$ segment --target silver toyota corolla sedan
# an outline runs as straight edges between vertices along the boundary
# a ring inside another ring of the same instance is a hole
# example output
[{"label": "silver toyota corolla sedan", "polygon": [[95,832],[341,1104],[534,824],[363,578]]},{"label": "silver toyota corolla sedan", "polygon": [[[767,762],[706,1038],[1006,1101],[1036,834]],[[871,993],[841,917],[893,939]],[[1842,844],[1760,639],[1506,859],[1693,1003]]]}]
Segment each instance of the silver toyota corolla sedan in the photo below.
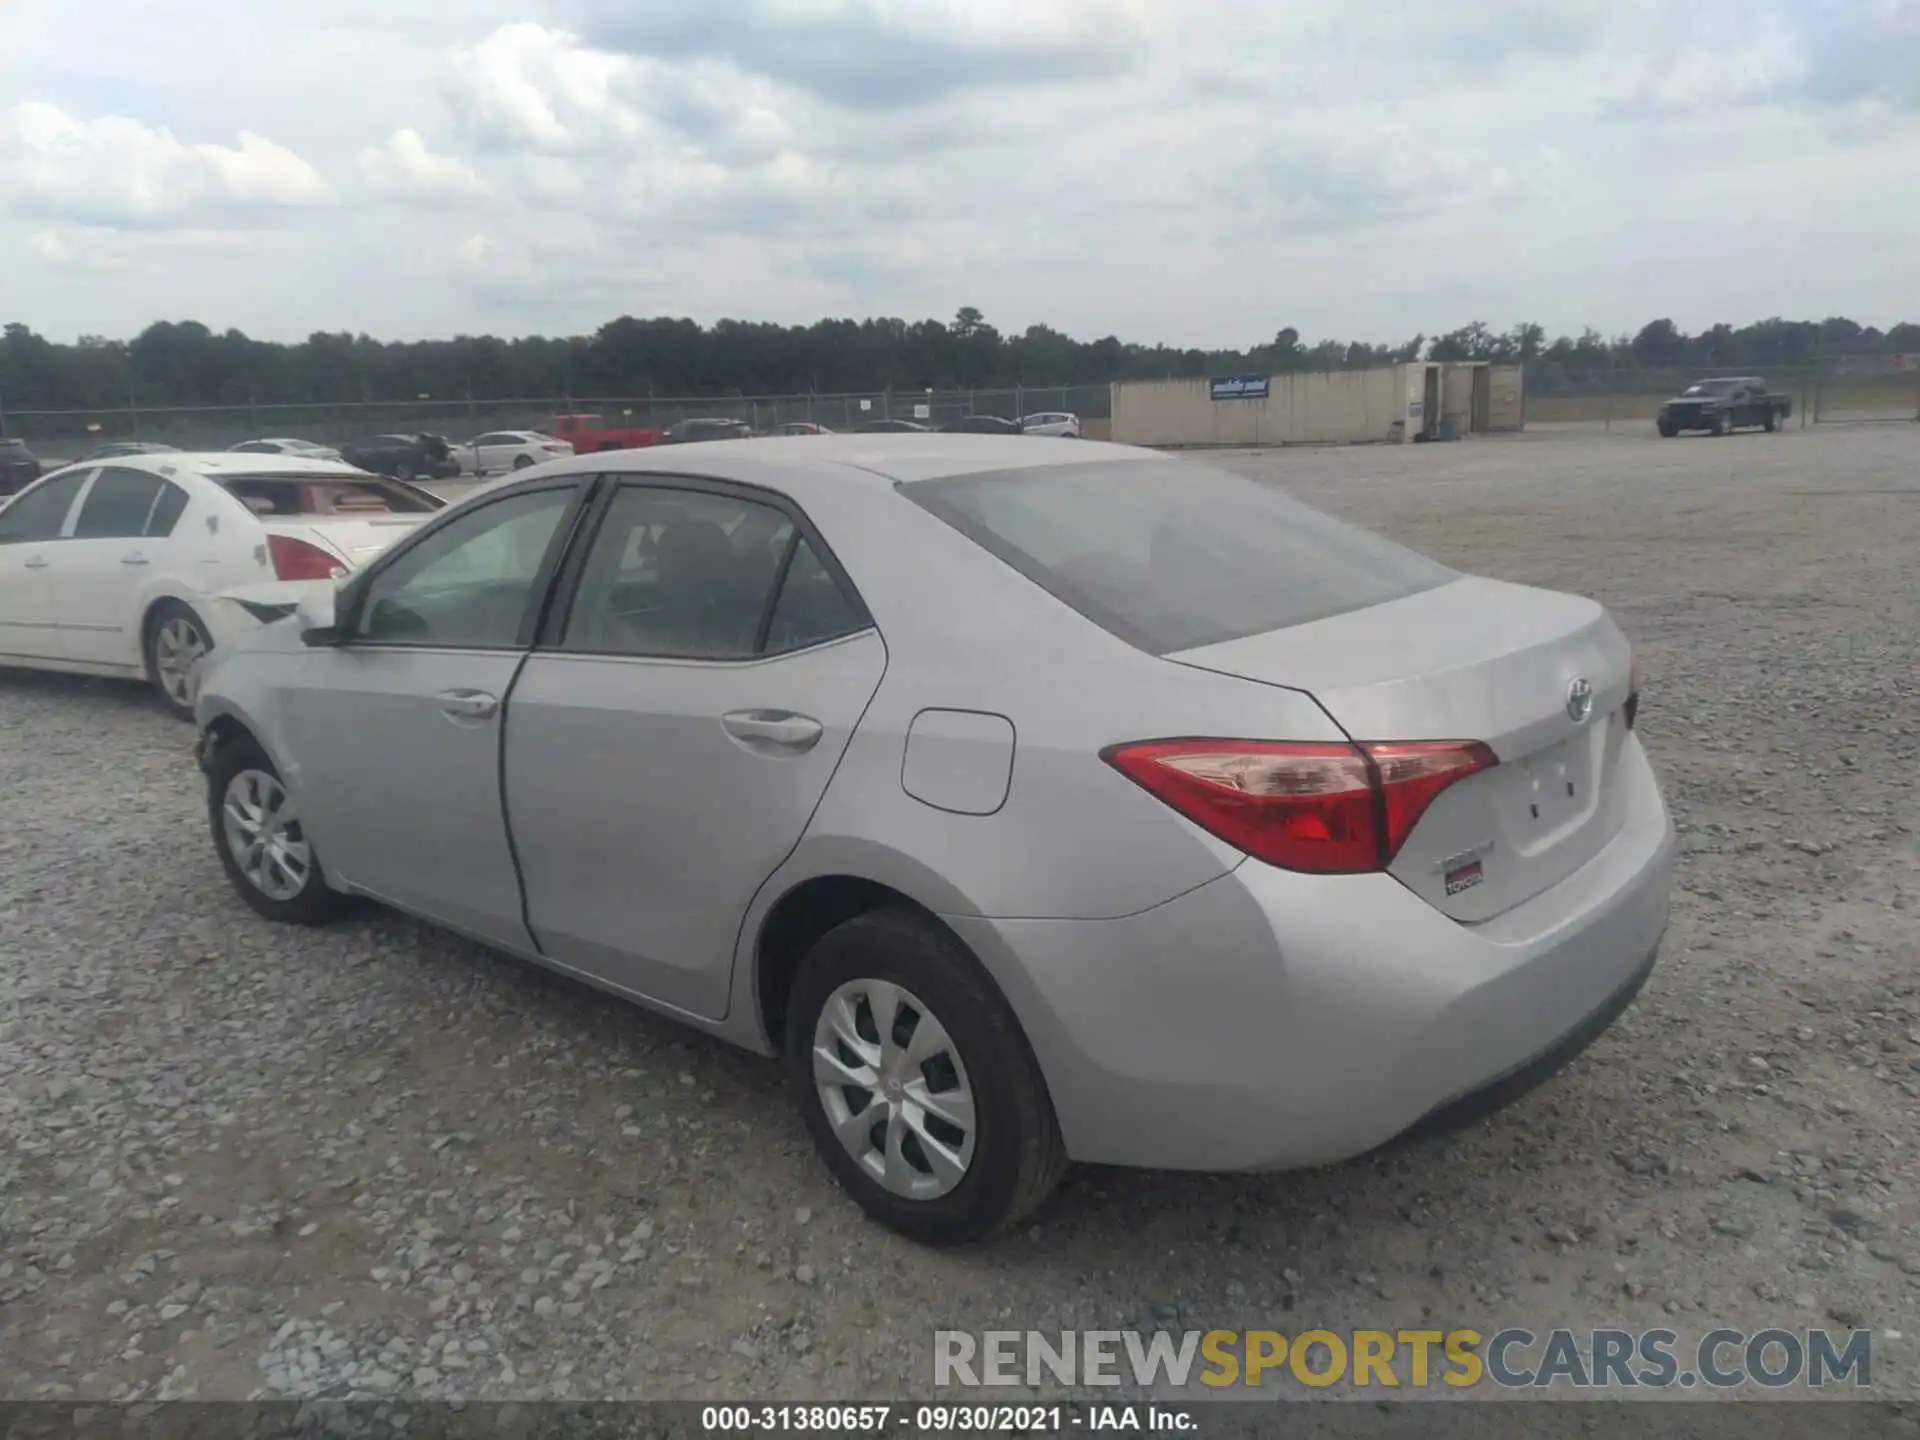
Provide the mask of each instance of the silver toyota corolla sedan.
[{"label": "silver toyota corolla sedan", "polygon": [[1674,838],[1659,788],[1634,729],[1639,683],[1626,640],[1594,601],[1457,573],[1246,479],[1185,459],[1084,441],[925,434],[762,439],[582,456],[546,465],[447,508],[348,581],[245,601],[265,623],[210,665],[198,699],[212,835],[238,893],[269,919],[316,924],[354,895],[398,907],[785,1061],[824,1162],[869,1213],[918,1239],[957,1243],[1007,1226],[1040,1205],[1068,1161],[1232,1171],[1320,1165],[1459,1124],[1529,1089],[1603,1031],[1646,979],[1667,917]]}]

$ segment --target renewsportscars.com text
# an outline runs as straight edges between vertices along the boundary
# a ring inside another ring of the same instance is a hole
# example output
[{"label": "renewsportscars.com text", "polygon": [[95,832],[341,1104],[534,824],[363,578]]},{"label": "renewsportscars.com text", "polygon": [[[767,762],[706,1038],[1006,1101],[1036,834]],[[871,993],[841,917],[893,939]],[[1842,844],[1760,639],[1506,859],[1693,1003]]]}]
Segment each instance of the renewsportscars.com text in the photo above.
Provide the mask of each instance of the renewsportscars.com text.
[{"label": "renewsportscars.com text", "polygon": [[1488,1335],[1472,1329],[1428,1330],[1187,1331],[1182,1333],[1125,1331],[939,1331],[934,1336],[934,1384],[966,1388],[1028,1385],[1228,1388],[1286,1385],[1382,1390],[1498,1388],[1527,1391],[1685,1389],[1870,1387],[1872,1380],[1872,1332],[1865,1330],[1715,1329],[1687,1340],[1667,1328],[1636,1331],[1605,1327],[1583,1330],[1506,1328]]}]

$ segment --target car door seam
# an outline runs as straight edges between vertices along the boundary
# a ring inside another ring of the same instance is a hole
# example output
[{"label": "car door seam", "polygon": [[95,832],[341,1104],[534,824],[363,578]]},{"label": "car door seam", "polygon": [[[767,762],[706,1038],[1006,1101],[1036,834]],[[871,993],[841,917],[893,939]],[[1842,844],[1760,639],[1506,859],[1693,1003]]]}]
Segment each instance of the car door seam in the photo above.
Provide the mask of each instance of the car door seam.
[{"label": "car door seam", "polygon": [[723,1022],[732,1017],[734,991],[738,981],[739,956],[748,923],[767,888],[800,847],[853,747],[859,731],[883,687],[890,662],[890,652],[880,628],[875,624],[872,632],[882,647],[882,668],[862,709],[848,729],[846,740],[803,823],[788,850],[783,853],[758,884],[743,908],[730,959],[725,1007],[719,1020]]},{"label": "car door seam", "polygon": [[497,715],[496,774],[501,818],[510,861],[515,874],[522,925],[536,954],[545,957],[545,951],[532,920],[529,892],[511,818],[507,771],[508,729],[511,696],[534,653],[530,650],[522,652],[501,698]]},{"label": "car door seam", "polygon": [[[512,694],[535,652],[552,608],[562,591],[574,549],[581,541],[582,524],[601,493],[602,476],[590,476],[571,505],[567,531],[545,574],[546,585],[535,606],[531,634],[502,693],[496,713],[496,778],[501,818],[509,856],[515,875],[522,926],[536,954],[546,955],[532,921],[529,892],[511,818],[507,765],[509,712]],[[577,585],[577,573],[569,582]]]}]

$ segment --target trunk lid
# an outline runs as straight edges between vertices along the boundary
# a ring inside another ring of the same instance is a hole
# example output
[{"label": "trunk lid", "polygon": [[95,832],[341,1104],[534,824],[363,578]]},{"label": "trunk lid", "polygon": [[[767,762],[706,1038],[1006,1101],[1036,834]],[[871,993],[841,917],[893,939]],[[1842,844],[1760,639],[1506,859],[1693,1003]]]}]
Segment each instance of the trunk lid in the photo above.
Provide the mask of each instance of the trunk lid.
[{"label": "trunk lid", "polygon": [[[1477,577],[1465,577],[1409,597],[1285,629],[1174,653],[1166,657],[1182,664],[1308,692],[1355,741],[1483,741],[1502,763],[1448,786],[1430,805],[1395,858],[1389,872],[1450,917],[1468,923],[1490,919],[1556,884],[1593,858],[1617,832],[1623,817],[1617,777],[1628,731],[1624,709],[1632,681],[1629,645],[1599,604],[1588,599]],[[1572,698],[1580,680],[1590,700],[1583,715]]]},{"label": "trunk lid", "polygon": [[340,556],[354,569],[359,569],[430,517],[426,515],[375,513],[362,516],[306,516],[284,519],[262,519],[263,528],[270,533],[277,533],[319,544]]}]

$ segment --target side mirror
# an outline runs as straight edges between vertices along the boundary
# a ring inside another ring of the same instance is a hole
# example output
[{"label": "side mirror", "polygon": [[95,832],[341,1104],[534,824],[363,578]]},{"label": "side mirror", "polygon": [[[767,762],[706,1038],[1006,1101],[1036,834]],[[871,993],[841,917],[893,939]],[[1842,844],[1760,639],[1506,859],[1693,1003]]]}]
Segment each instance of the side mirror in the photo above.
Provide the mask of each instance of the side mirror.
[{"label": "side mirror", "polygon": [[318,587],[300,600],[296,610],[302,642],[309,647],[329,647],[339,645],[344,637],[338,623],[337,604],[337,592],[333,586]]}]

